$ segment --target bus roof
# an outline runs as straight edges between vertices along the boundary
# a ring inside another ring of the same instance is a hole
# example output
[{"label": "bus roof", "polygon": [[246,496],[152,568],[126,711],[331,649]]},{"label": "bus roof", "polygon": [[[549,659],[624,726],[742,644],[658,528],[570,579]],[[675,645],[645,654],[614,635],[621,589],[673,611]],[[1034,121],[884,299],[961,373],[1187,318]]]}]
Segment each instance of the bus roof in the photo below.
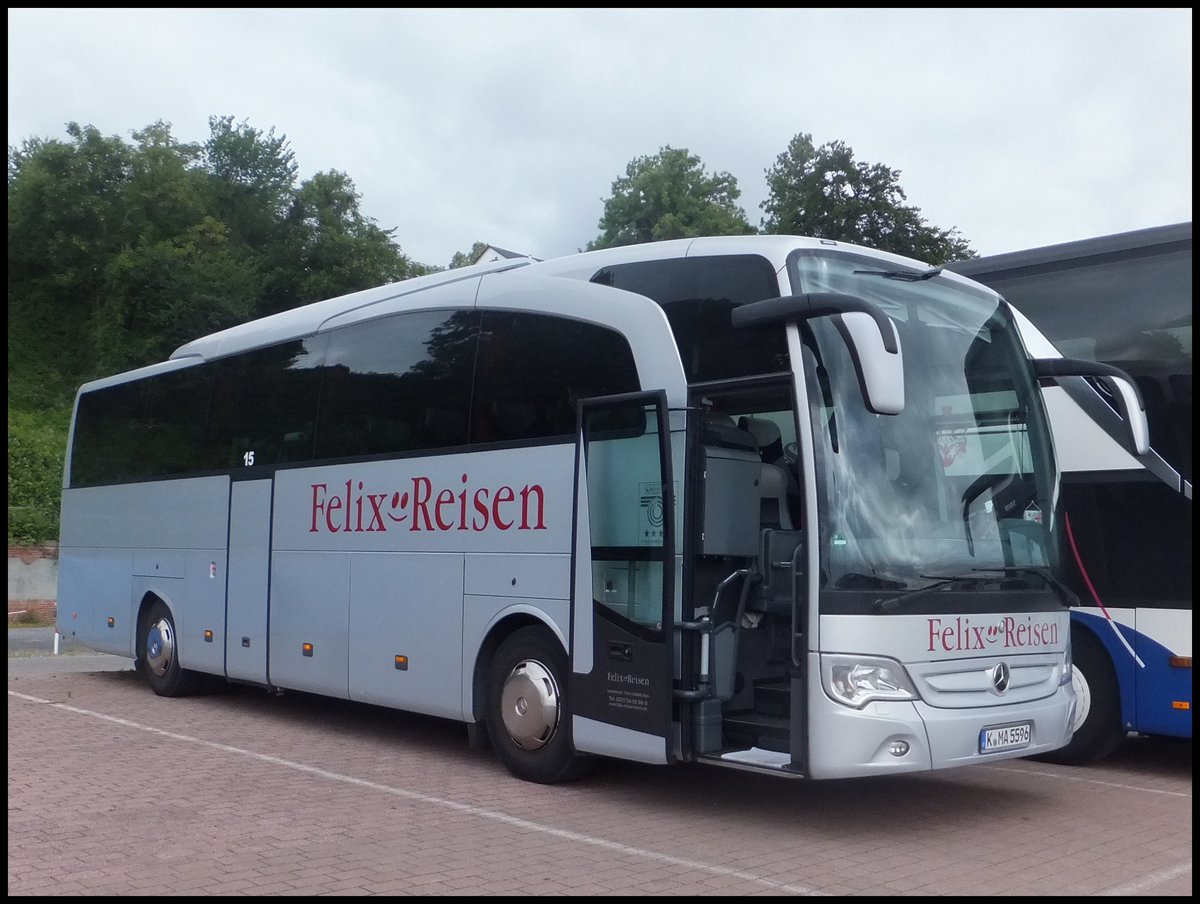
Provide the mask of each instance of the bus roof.
[{"label": "bus roof", "polygon": [[612,264],[627,264],[641,259],[650,260],[719,255],[755,254],[770,260],[778,269],[782,269],[789,254],[798,249],[838,248],[858,252],[901,266],[926,267],[928,263],[852,243],[820,238],[791,235],[755,235],[710,236],[668,240],[620,246],[579,253],[541,261],[534,264],[539,272],[578,278],[588,278],[602,267]]},{"label": "bus roof", "polygon": [[1006,276],[1016,276],[1021,271],[1068,262],[1076,264],[1087,258],[1126,253],[1135,256],[1190,248],[1192,239],[1192,222],[1187,222],[1148,228],[965,260],[946,264],[947,269],[971,278]]},{"label": "bus roof", "polygon": [[924,267],[927,263],[870,248],[828,239],[790,235],[742,235],[698,237],[622,246],[572,254],[544,261],[524,255],[443,271],[308,304],[248,322],[189,341],[172,352],[169,361],[190,359],[209,360],[315,334],[333,319],[410,294],[489,274],[530,266],[540,274],[588,279],[603,266],[634,261],[717,255],[759,254],[781,271],[790,253],[798,249],[834,248],[862,253],[899,266]]},{"label": "bus roof", "polygon": [[308,304],[222,330],[187,342],[172,353],[169,360],[194,359],[208,360],[314,334],[333,318],[409,294],[487,274],[531,266],[543,274],[586,278],[610,262],[626,263],[632,260],[727,254],[760,254],[781,269],[788,253],[798,248],[851,248],[900,264],[923,266],[921,262],[828,239],[778,235],[748,235],[744,236],[716,236],[671,240],[571,254],[543,261],[533,257],[519,256],[439,272]]}]

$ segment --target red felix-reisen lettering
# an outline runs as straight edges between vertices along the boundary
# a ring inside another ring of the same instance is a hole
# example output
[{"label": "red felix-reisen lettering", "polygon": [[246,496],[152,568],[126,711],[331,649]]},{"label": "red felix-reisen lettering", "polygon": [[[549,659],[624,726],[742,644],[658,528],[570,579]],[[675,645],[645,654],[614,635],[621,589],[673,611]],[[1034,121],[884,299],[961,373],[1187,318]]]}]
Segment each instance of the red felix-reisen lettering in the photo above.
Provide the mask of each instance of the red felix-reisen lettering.
[{"label": "red felix-reisen lettering", "polygon": [[385,532],[393,528],[414,531],[465,531],[482,532],[492,528],[500,530],[545,530],[545,492],[540,484],[527,484],[518,489],[508,485],[471,487],[468,473],[462,473],[459,488],[441,487],[436,489],[431,479],[425,476],[412,477],[406,488],[380,492],[368,492],[363,480],[348,479],[343,486],[333,491],[324,483],[311,484],[311,505],[310,532]]},{"label": "red felix-reisen lettering", "polygon": [[928,651],[954,652],[973,651],[984,651],[996,648],[1017,649],[1057,646],[1059,640],[1059,627],[1056,621],[1034,622],[1030,615],[1022,619],[1012,616],[1005,616],[997,622],[989,625],[972,624],[970,618],[959,616],[948,622],[940,618],[928,618]]}]

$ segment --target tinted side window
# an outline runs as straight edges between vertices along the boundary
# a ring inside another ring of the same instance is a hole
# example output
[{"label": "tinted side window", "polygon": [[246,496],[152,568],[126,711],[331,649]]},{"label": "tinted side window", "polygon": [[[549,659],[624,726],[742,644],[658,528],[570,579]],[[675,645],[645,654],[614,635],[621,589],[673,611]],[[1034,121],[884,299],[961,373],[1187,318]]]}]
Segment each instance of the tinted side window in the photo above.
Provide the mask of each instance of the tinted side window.
[{"label": "tinted side window", "polygon": [[316,450],[317,458],[351,457],[465,446],[474,365],[478,315],[471,311],[426,311],[401,314],[350,326],[330,332],[319,411]]},{"label": "tinted side window", "polygon": [[323,339],[304,339],[212,362],[215,387],[209,431],[213,445],[213,467],[225,469],[311,460],[313,452],[313,438]]},{"label": "tinted side window", "polygon": [[1141,251],[1093,260],[1056,262],[1040,267],[971,276],[997,290],[1036,325],[1067,356],[1086,358],[1121,367],[1136,379],[1146,404],[1152,443],[1156,451],[1190,480],[1192,475],[1192,263],[1190,246],[1185,250],[1149,254]]},{"label": "tinted side window", "polygon": [[636,262],[604,268],[591,281],[642,294],[662,306],[671,325],[689,382],[694,382],[778,372],[789,368],[784,329],[778,326],[733,329],[729,317],[734,306],[779,296],[779,284],[771,263],[756,255],[731,255]]},{"label": "tinted side window", "polygon": [[81,395],[75,427],[70,482],[74,487],[179,475],[212,467],[204,430],[211,396],[211,375],[204,367],[193,367],[98,390]]},{"label": "tinted side window", "polygon": [[1155,480],[1129,480],[1126,474],[1109,475],[1092,473],[1064,474],[1063,498],[1078,553],[1089,575],[1086,582],[1070,555],[1067,576],[1074,590],[1087,605],[1094,605],[1092,587],[1106,606],[1158,606],[1191,609],[1193,597],[1191,568],[1179,566],[1192,560],[1192,502],[1183,495]]},{"label": "tinted side window", "polygon": [[483,314],[473,417],[470,440],[472,444],[524,440],[573,435],[576,429],[576,401],[582,398],[636,391],[640,388],[634,359],[627,341],[620,333],[600,326],[566,318],[537,314],[487,311]]}]

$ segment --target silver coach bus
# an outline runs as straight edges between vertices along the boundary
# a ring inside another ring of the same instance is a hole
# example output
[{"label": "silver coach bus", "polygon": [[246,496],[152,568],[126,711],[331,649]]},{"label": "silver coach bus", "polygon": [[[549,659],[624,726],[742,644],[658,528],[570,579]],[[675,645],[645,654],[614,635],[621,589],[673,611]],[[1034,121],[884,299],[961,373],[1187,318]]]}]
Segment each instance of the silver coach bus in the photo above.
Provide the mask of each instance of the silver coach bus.
[{"label": "silver coach bus", "polygon": [[1053,751],[1070,741],[1074,711],[1068,605],[1074,597],[1053,578],[1062,547],[1058,470],[1039,380],[1074,363],[1031,361],[1006,303],[980,284],[902,258],[825,240],[743,236],[666,242],[548,260],[518,259],[448,271],[299,308],[192,341],[163,363],[83,385],[77,396],[64,481],[58,631],[98,650],[132,657],[156,693],[173,697],[225,681],[304,691],[464,721],[472,744],[489,744],[513,775],[547,784],[578,777],[598,755],[659,764],[690,762],[817,779],[917,772]]}]

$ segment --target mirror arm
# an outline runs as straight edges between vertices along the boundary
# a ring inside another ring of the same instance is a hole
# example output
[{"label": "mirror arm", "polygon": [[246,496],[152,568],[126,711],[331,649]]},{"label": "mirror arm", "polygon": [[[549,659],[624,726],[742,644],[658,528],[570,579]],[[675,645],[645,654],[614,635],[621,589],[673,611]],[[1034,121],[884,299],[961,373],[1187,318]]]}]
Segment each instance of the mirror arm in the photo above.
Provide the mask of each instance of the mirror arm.
[{"label": "mirror arm", "polygon": [[1125,380],[1130,386],[1135,394],[1139,408],[1145,412],[1145,405],[1139,387],[1129,374],[1117,367],[1085,359],[1061,358],[1033,359],[1035,373],[1040,378],[1070,377],[1077,376],[1112,377]]},{"label": "mirror arm", "polygon": [[876,305],[866,300],[853,296],[834,293],[803,293],[803,294],[766,299],[737,306],[731,313],[731,322],[734,327],[750,326],[772,322],[784,322],[788,320],[804,320],[853,312],[864,313],[872,317],[879,329],[885,350],[894,355],[900,351],[894,327],[889,317]]}]

